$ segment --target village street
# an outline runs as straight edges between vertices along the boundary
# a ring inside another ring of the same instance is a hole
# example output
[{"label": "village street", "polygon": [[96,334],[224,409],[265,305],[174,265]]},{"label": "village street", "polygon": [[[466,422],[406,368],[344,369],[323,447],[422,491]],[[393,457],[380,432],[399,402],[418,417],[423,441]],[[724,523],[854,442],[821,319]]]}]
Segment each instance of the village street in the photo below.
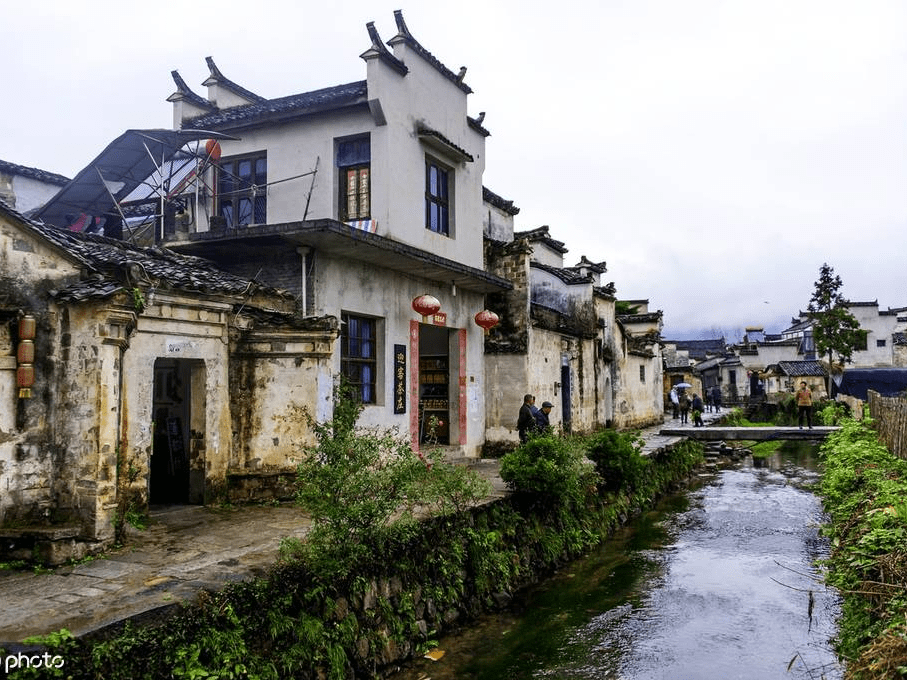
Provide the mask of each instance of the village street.
[{"label": "village street", "polygon": [[[276,558],[282,537],[303,537],[310,523],[302,509],[289,505],[274,506],[206,507],[193,504],[152,508],[150,525],[143,531],[131,530],[128,546],[108,552],[98,559],[41,573],[26,571],[0,571],[0,645],[66,628],[78,636],[128,620],[151,621],[203,590],[215,590],[232,581],[240,581],[264,574]],[[471,467],[493,484],[491,499],[506,494],[506,488],[498,473],[497,459],[466,459]],[[650,454],[681,439],[659,435],[662,424],[642,430],[643,454]],[[708,424],[723,413],[706,413],[703,418]],[[665,424],[673,422],[667,413]]]}]

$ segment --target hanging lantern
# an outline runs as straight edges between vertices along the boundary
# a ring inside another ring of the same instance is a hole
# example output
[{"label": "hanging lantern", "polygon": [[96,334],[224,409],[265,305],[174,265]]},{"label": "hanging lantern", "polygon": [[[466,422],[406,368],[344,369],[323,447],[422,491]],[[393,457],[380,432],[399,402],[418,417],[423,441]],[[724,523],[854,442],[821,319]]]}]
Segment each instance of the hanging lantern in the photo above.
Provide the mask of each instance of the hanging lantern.
[{"label": "hanging lantern", "polygon": [[22,340],[17,347],[17,362],[20,364],[33,364],[35,353],[33,340]]},{"label": "hanging lantern", "polygon": [[413,299],[412,304],[413,310],[422,315],[422,322],[427,323],[428,317],[439,311],[441,307],[440,301],[432,295],[424,294]]},{"label": "hanging lantern", "polygon": [[481,311],[474,316],[475,323],[484,329],[484,333],[487,334],[490,329],[499,323],[499,316],[495,313],[487,309]]},{"label": "hanging lantern", "polygon": [[216,162],[220,159],[222,151],[219,142],[213,139],[208,139],[205,145],[205,149],[208,157],[211,161]]},{"label": "hanging lantern", "polygon": [[31,389],[35,381],[34,359],[35,355],[34,342],[36,334],[36,320],[33,315],[27,314],[19,319],[18,329],[19,341],[17,348],[17,386],[19,390],[19,399],[31,397]]},{"label": "hanging lantern", "polygon": [[20,364],[17,369],[17,386],[19,389],[18,397],[21,399],[31,397],[31,388],[34,384],[35,380],[35,372],[33,364]]},{"label": "hanging lantern", "polygon": [[29,314],[26,314],[19,319],[18,332],[18,336],[20,340],[34,340],[36,333],[36,321],[35,317]]}]

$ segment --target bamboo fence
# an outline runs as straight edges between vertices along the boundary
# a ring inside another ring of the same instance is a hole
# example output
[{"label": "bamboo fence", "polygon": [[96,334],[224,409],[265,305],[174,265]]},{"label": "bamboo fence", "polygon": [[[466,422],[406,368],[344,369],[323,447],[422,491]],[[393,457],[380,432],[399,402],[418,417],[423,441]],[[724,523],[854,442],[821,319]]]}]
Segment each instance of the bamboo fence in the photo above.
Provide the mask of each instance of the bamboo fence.
[{"label": "bamboo fence", "polygon": [[903,459],[907,459],[907,398],[897,397],[885,397],[876,392],[868,390],[870,416],[874,419],[876,428],[880,439],[893,454]]}]

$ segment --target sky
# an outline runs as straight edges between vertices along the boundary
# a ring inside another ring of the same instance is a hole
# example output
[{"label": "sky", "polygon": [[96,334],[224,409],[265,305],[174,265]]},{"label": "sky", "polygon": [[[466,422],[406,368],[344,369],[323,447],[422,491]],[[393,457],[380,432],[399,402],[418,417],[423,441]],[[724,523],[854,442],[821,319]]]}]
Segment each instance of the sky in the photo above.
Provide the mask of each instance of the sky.
[{"label": "sky", "polygon": [[567,267],[582,259],[608,263],[603,283],[614,281],[619,299],[648,299],[650,310],[664,311],[664,336],[670,339],[740,338],[746,326],[779,333],[808,303],[822,264],[827,262],[843,280],[842,294],[853,301],[878,301],[881,309],[907,307],[907,3],[902,0],[498,0],[459,0],[455,4],[406,0],[346,0],[336,3],[289,0],[128,3],[101,0],[47,1],[4,5],[0,37],[6,55],[0,111],[0,159],[72,177],[127,128],[172,128],[172,69],[197,93],[205,97],[206,56],[212,56],[224,76],[262,96],[273,98],[365,79],[365,64],[358,56],[370,46],[365,24],[372,20],[385,42],[396,34],[393,11],[400,8],[412,35],[454,72],[467,65],[468,115],[487,114],[485,186],[518,206],[517,230],[549,225],[552,237],[565,243]]}]

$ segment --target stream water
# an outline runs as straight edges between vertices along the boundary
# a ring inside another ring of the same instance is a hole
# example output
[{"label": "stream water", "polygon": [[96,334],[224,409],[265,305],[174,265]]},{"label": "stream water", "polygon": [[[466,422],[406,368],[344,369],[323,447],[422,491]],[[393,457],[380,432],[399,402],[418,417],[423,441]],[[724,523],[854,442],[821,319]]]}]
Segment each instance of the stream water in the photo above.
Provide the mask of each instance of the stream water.
[{"label": "stream water", "polygon": [[839,603],[837,594],[825,588],[813,562],[827,554],[827,542],[817,534],[823,518],[819,500],[805,487],[819,479],[812,447],[790,444],[768,459],[747,462],[708,476],[687,492],[671,497],[623,529],[598,551],[566,567],[546,582],[519,596],[519,608],[484,618],[461,633],[440,639],[437,652],[445,652],[437,662],[422,658],[393,677],[397,680],[493,680],[533,678],[649,680],[704,680],[839,679],[842,675],[829,641],[835,634]]}]

